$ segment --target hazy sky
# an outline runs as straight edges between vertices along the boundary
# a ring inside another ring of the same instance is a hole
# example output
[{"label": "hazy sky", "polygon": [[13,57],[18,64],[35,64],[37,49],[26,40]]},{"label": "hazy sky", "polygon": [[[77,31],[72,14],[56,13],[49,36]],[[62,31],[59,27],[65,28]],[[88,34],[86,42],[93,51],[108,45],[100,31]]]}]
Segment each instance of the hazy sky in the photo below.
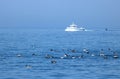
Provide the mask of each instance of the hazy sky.
[{"label": "hazy sky", "polygon": [[0,0],[0,27],[29,27],[52,28],[63,28],[70,24],[74,21],[77,24],[82,26],[91,27],[89,28],[96,27],[120,27],[120,0]]}]

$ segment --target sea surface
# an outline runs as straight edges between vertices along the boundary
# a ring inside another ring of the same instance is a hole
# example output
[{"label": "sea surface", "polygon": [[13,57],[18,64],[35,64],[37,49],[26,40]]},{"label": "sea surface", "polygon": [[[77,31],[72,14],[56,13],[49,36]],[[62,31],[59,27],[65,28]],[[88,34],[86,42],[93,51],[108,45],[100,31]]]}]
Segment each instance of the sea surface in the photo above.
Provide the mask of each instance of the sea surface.
[{"label": "sea surface", "polygon": [[[65,32],[64,29],[13,29],[0,29],[0,79],[120,79],[120,31],[116,31],[112,30],[111,31],[99,30],[90,31],[76,32]],[[100,55],[101,51],[104,55]]]}]

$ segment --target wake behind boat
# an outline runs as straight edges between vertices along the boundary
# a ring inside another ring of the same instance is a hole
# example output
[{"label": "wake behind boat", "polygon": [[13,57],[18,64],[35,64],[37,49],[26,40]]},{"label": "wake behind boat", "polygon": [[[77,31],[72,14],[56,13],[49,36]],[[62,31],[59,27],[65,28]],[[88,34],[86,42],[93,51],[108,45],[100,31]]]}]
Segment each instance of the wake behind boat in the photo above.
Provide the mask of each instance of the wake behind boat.
[{"label": "wake behind boat", "polygon": [[72,23],[70,26],[65,29],[65,31],[86,31],[86,29],[82,27],[78,28],[76,24]]}]

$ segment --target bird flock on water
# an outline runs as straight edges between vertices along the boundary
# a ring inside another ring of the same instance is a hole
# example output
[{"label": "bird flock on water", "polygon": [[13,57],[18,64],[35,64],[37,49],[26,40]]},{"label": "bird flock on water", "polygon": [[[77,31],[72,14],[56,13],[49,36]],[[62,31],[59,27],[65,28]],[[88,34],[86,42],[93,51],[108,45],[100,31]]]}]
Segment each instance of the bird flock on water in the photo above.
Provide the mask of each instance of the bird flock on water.
[{"label": "bird flock on water", "polygon": [[[57,63],[57,60],[55,59],[81,59],[87,57],[85,56],[90,57],[100,57],[104,59],[110,59],[108,58],[118,59],[119,57],[119,53],[115,51],[113,51],[113,50],[109,48],[107,49],[108,51],[108,53],[105,53],[104,49],[99,49],[101,50],[96,53],[93,52],[86,48],[83,48],[81,52],[77,52],[79,51],[75,49],[68,49],[70,50],[66,49],[68,50],[62,49],[62,52],[64,52],[63,56],[55,56],[52,54],[46,54],[45,57],[47,59],[52,59],[51,62],[51,63],[55,64],[53,63]],[[54,49],[50,49],[50,52],[58,52],[58,51]],[[69,53],[65,53],[65,51],[69,52]],[[74,55],[73,54],[71,55],[70,53],[74,53]],[[78,53],[80,54],[78,55],[79,54],[75,55],[77,53]]]},{"label": "bird flock on water", "polygon": [[[43,52],[45,53],[43,57],[46,59],[51,59],[49,60],[51,64],[56,64],[58,62],[57,59],[84,59],[88,57],[93,57],[105,59],[107,60],[108,59],[119,59],[120,55],[118,54],[120,53],[113,50],[110,48],[107,49],[107,53],[104,49],[100,49],[100,50],[96,52],[88,50],[90,49],[84,48],[83,47],[82,51],[80,51],[76,49],[63,49],[59,50],[53,49],[49,49],[49,51],[47,53]],[[32,67],[33,66],[28,64],[24,66],[28,69],[31,69]],[[40,56],[36,53],[33,53],[30,55],[35,56]],[[18,54],[15,56],[19,57],[23,57],[23,55],[22,54]],[[61,54],[59,55],[55,56],[57,55],[55,54]]]}]

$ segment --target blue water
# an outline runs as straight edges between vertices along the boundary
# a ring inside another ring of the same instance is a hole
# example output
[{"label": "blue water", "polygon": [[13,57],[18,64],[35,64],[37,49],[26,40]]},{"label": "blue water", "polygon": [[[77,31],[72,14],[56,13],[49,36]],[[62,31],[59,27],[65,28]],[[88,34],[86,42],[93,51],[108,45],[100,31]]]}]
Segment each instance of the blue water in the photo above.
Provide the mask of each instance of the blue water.
[{"label": "blue water", "polygon": [[[116,52],[119,57],[120,55],[120,31],[107,31],[101,30],[82,32],[64,32],[63,28],[59,30],[55,29],[53,30],[49,29],[1,29],[0,32],[0,79],[120,79],[120,57],[118,58],[114,58],[113,56],[113,52]],[[107,57],[108,58],[106,58],[99,56],[100,50],[103,49],[104,53]],[[89,50],[89,54],[84,53],[83,50],[85,48]],[[67,58],[60,58],[64,56],[64,54],[67,54],[71,56]],[[51,58],[45,56],[48,55],[52,56]],[[80,56],[82,55],[84,56],[80,58],[77,56]],[[55,63],[51,63],[51,61],[55,61]],[[74,49],[74,52],[70,51]],[[110,47],[111,51],[107,49],[109,49]],[[91,55],[94,54],[94,56]]]}]

